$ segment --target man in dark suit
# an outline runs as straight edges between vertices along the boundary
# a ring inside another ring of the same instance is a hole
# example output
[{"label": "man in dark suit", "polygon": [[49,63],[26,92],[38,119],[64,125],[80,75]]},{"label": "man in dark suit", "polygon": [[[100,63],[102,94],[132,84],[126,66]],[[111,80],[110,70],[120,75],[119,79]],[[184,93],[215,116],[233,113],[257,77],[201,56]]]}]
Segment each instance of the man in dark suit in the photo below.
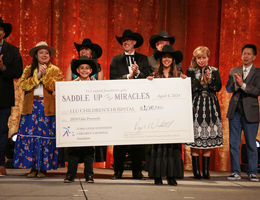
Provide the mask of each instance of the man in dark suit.
[{"label": "man in dark suit", "polygon": [[[117,41],[121,44],[124,50],[124,53],[117,55],[113,57],[110,66],[110,79],[134,79],[145,78],[149,75],[150,71],[150,67],[148,63],[148,60],[146,56],[139,53],[135,52],[135,48],[140,47],[143,43],[143,39],[141,35],[130,30],[124,30],[122,37],[116,36]],[[124,161],[127,153],[129,153],[132,160],[132,172],[133,178],[138,179],[142,179],[143,177],[142,172],[141,174],[142,168],[142,160],[144,157],[144,145],[123,145],[119,146],[115,145],[113,154],[114,160],[114,172],[113,179],[118,179],[122,178],[122,176],[124,169]]]},{"label": "man in dark suit", "polygon": [[259,106],[258,97],[260,94],[260,69],[255,67],[253,63],[256,57],[257,51],[256,46],[251,44],[246,44],[242,49],[242,56],[243,66],[238,67],[230,69],[229,79],[226,86],[226,90],[230,93],[234,93],[230,101],[227,116],[229,118],[230,144],[230,154],[232,175],[228,176],[228,180],[237,180],[241,179],[240,172],[240,154],[241,132],[243,129],[246,142],[247,150],[248,165],[248,169],[247,173],[250,181],[259,181],[257,177],[257,169],[258,157],[256,143],[256,138],[258,130],[259,124]]},{"label": "man in dark suit", "polygon": [[5,157],[8,138],[8,120],[11,113],[11,106],[15,106],[14,101],[15,100],[14,91],[13,78],[19,78],[22,74],[23,69],[21,56],[18,48],[3,40],[8,37],[12,30],[12,25],[9,23],[4,23],[0,16],[0,92],[1,96],[0,101],[0,176],[6,175],[5,162]]}]

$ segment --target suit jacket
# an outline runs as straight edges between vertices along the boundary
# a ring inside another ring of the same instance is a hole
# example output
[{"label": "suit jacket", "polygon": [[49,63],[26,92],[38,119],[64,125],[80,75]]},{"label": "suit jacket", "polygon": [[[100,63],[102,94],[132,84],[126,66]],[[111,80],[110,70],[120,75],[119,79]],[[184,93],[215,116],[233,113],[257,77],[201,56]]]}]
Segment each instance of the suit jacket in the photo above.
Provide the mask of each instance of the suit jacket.
[{"label": "suit jacket", "polygon": [[148,62],[151,67],[152,72],[154,72],[157,66],[159,66],[159,62],[157,62],[157,61],[154,56],[155,55],[152,55],[148,57]]},{"label": "suit jacket", "polygon": [[0,108],[5,108],[10,107],[15,105],[15,101],[14,88],[13,80],[14,78],[18,78],[22,75],[23,69],[22,63],[22,59],[18,48],[12,45],[5,41],[4,40],[1,52],[4,65],[5,65],[6,69],[3,71],[0,70],[0,92],[1,96],[0,101]]},{"label": "suit jacket", "polygon": [[[129,71],[126,60],[126,57],[124,53],[123,53],[113,57],[110,66],[110,79],[127,79],[127,75],[129,74]],[[139,67],[140,74],[139,75],[137,78],[146,78],[150,73],[150,65],[149,67],[147,56],[143,55],[139,53],[135,52],[134,56],[134,60],[135,60]]]},{"label": "suit jacket", "polygon": [[[247,77],[244,81],[246,84],[246,86],[242,100],[245,116],[248,122],[252,122],[255,123],[259,122],[259,106],[258,97],[260,94],[260,69],[255,67],[254,65],[253,65]],[[230,69],[229,79],[226,85],[226,89],[228,93],[233,93],[231,100],[230,99],[227,115],[228,118],[232,119],[237,107],[241,92],[238,92],[241,90],[237,84],[235,82],[234,74],[237,73],[243,74],[243,66],[238,67]]]}]

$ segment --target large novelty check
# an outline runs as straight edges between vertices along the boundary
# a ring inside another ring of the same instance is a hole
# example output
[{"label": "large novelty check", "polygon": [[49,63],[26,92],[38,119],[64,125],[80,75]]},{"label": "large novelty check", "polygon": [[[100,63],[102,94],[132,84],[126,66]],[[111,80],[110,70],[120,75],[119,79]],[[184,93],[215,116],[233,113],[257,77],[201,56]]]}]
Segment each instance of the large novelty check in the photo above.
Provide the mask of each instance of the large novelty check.
[{"label": "large novelty check", "polygon": [[179,143],[193,142],[194,138],[193,129],[192,101],[191,92],[191,83],[190,78],[183,79],[177,78],[169,78],[167,79],[159,79],[149,80],[145,79],[135,80],[116,80],[57,82],[56,85],[56,135],[58,147],[87,146],[112,145],[135,144]]}]

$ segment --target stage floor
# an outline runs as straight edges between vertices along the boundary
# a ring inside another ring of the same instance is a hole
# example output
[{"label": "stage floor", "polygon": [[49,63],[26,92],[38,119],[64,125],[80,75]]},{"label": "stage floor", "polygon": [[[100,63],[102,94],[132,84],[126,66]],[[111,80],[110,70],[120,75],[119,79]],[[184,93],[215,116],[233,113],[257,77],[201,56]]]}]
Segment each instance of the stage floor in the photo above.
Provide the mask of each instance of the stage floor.
[{"label": "stage floor", "polygon": [[211,172],[211,180],[206,180],[203,179],[199,180],[192,179],[192,171],[185,171],[185,178],[181,180],[177,180],[179,186],[168,186],[166,180],[163,180],[164,184],[165,185],[157,186],[153,184],[153,180],[148,178],[146,172],[144,172],[146,179],[144,180],[135,180],[131,178],[131,171],[126,170],[123,175],[123,179],[117,180],[112,180],[113,169],[94,169],[95,174],[94,177],[95,184],[90,184],[86,183],[82,173],[84,169],[80,168],[77,179],[72,183],[63,183],[63,181],[67,168],[49,171],[47,177],[42,179],[36,178],[26,178],[25,175],[30,170],[20,169],[7,169],[8,175],[0,177],[0,199],[9,200],[26,200],[39,199],[62,200],[73,199],[81,200],[85,199],[92,200],[111,200],[115,199],[124,200],[151,200],[155,199],[164,200],[180,199],[215,200],[225,199],[232,200],[253,200],[260,199],[260,182],[249,182],[245,173],[242,174],[242,180],[238,181],[229,181],[225,178],[231,173],[227,172]]}]

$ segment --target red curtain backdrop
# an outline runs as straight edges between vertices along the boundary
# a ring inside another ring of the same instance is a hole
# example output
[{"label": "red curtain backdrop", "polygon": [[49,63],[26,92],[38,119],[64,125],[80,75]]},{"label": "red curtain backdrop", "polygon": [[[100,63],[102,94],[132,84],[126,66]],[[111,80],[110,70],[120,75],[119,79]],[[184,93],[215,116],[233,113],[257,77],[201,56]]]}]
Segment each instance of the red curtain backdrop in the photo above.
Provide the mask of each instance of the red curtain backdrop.
[{"label": "red curtain backdrop", "polygon": [[[203,45],[208,46],[211,51],[210,65],[218,67],[221,75],[223,87],[218,96],[221,106],[223,125],[224,147],[212,150],[211,169],[224,171],[230,170],[228,121],[225,117],[230,97],[226,92],[224,87],[227,81],[229,70],[233,67],[241,65],[241,47],[247,43],[255,43],[260,50],[260,0],[195,0],[133,0],[129,1],[123,0],[8,0],[0,0],[0,15],[4,21],[13,24],[13,31],[7,41],[19,47],[23,58],[24,67],[32,62],[28,54],[29,50],[39,41],[46,41],[50,45],[56,48],[57,53],[52,62],[61,68],[64,74],[72,59],[77,57],[77,53],[74,47],[74,42],[80,43],[85,38],[90,38],[94,42],[100,44],[103,50],[103,54],[99,61],[104,69],[105,79],[109,79],[109,65],[113,56],[123,51],[114,36],[119,35],[126,29],[131,29],[142,34],[145,43],[137,51],[149,56],[154,51],[150,48],[149,41],[150,36],[163,30],[167,30],[169,34],[177,36],[174,48],[183,51],[184,57],[182,64],[184,71],[189,67],[193,50],[198,46]],[[12,118],[10,124],[11,128],[17,130],[22,95],[17,95],[17,105],[13,110]],[[185,169],[191,169],[190,149],[184,146],[184,155]],[[109,147],[107,162],[96,166],[103,167],[111,167],[112,161],[112,147]],[[260,60],[258,57],[255,62],[256,66],[260,67]],[[17,80],[17,94],[21,93],[18,86],[19,80]]]}]

